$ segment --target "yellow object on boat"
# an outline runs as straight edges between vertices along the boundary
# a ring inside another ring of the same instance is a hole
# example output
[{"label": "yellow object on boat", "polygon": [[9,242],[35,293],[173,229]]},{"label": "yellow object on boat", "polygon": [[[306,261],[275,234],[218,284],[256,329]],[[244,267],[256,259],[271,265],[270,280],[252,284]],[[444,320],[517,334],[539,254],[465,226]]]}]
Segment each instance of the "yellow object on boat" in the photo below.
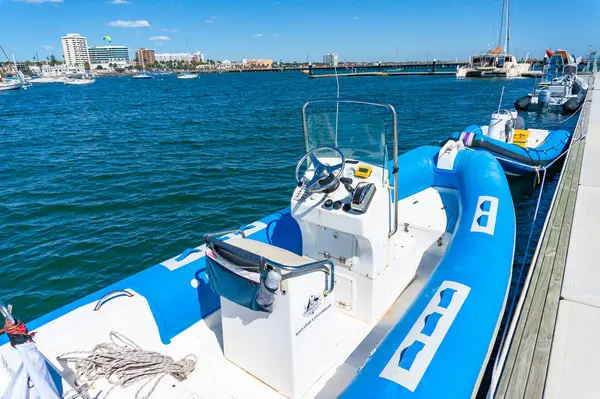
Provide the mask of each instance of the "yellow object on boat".
[{"label": "yellow object on boat", "polygon": [[530,131],[528,130],[524,130],[516,129],[514,130],[513,139],[513,144],[519,145],[520,146],[525,147],[526,144],[529,136],[530,135]]},{"label": "yellow object on boat", "polygon": [[376,71],[375,76],[389,76],[388,73],[382,72],[377,72]]}]

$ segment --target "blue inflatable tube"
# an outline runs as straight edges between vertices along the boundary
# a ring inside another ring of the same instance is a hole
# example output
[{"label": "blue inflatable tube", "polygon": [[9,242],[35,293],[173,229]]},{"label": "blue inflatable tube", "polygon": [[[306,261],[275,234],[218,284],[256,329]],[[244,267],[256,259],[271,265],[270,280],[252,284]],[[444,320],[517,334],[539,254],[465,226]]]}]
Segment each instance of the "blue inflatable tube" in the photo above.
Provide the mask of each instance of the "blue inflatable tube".
[{"label": "blue inflatable tube", "polygon": [[505,172],[509,175],[519,176],[535,172],[536,167],[542,168],[548,165],[563,153],[567,148],[572,137],[572,133],[564,130],[551,131],[545,141],[539,146],[535,148],[528,148],[494,139],[486,136],[482,132],[480,126],[472,125],[465,129],[464,133],[456,133],[451,136],[452,139],[461,140],[465,146],[475,149],[488,152],[497,157]]},{"label": "blue inflatable tube", "polygon": [[434,170],[434,185],[456,189],[459,197],[460,215],[453,239],[440,263],[420,295],[397,325],[392,329],[345,391],[341,398],[469,398],[474,396],[491,352],[504,308],[510,282],[515,240],[515,215],[510,191],[502,168],[490,154],[472,151],[462,151],[458,154],[453,172]]},{"label": "blue inflatable tube", "polygon": [[[429,187],[439,187],[457,192],[459,210],[456,222],[449,221],[452,238],[442,259],[426,285],[405,314],[379,345],[364,367],[340,395],[345,398],[404,398],[460,398],[471,397],[477,389],[493,346],[503,311],[510,282],[514,249],[515,219],[511,195],[504,173],[496,159],[491,154],[477,151],[459,151],[451,171],[436,168],[439,147],[425,146],[414,149],[399,157],[399,199],[406,198]],[[31,331],[85,305],[92,303],[117,290],[133,290],[147,300],[163,344],[220,308],[220,299],[209,286],[206,271],[205,246],[185,250],[178,256],[156,265],[28,323]],[[241,228],[250,238],[277,246],[302,255],[302,239],[300,229],[288,208]],[[6,336],[0,336],[0,345],[7,343]]]}]

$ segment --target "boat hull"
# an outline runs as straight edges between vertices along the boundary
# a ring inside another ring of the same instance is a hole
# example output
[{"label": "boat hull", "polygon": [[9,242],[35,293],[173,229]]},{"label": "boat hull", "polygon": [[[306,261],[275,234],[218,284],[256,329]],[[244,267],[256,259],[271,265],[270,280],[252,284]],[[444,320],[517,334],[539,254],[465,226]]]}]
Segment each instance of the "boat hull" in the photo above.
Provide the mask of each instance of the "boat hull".
[{"label": "boat hull", "polygon": [[94,84],[95,82],[95,80],[82,80],[78,81],[65,81],[64,84],[67,85],[85,85]]},{"label": "boat hull", "polygon": [[[501,167],[491,155],[473,151],[461,151],[456,159],[454,170],[450,173],[443,172],[421,160],[412,167],[413,171],[431,169],[430,184],[456,189],[459,197],[460,211],[456,230],[446,253],[430,279],[406,314],[392,329],[342,395],[341,398],[474,398],[493,346],[508,294],[514,250],[515,230],[514,209],[509,187]],[[441,322],[431,333],[427,326],[433,324],[441,307],[449,325],[445,332]],[[480,215],[483,209],[495,209],[494,217],[487,218]],[[445,299],[450,292],[455,304],[446,306]],[[478,223],[494,228],[483,233]]]},{"label": "boat hull", "polygon": [[23,88],[23,84],[19,82],[20,83],[0,83],[0,91],[7,91],[18,90],[22,88]]},{"label": "boat hull", "polygon": [[534,148],[528,147],[523,147],[516,144],[508,143],[485,136],[479,126],[475,125],[469,127],[462,133],[453,134],[452,139],[462,141],[465,146],[476,150],[488,152],[497,157],[506,174],[514,176],[520,176],[536,172],[535,168],[542,168],[547,166],[563,153],[567,148],[572,137],[572,133],[564,130],[550,131],[545,140],[538,146]]},{"label": "boat hull", "polygon": [[[459,209],[455,211],[446,210],[451,240],[445,254],[425,286],[405,314],[381,343],[370,359],[340,396],[347,398],[360,397],[397,398],[472,397],[477,390],[493,346],[503,311],[510,282],[514,249],[515,219],[510,191],[503,172],[496,159],[487,153],[472,151],[458,151],[452,170],[437,168],[439,147],[423,146],[399,156],[398,201],[431,187],[458,193]],[[206,271],[206,245],[186,250],[183,253],[28,323],[30,330],[39,329],[38,335],[43,335],[45,324],[57,325],[72,314],[92,305],[108,294],[125,290],[134,292],[147,301],[162,343],[167,346],[177,336],[220,308],[220,298],[211,290]],[[299,255],[303,254],[302,232],[288,208],[241,228],[249,238],[282,248]],[[397,377],[400,364],[396,357],[405,355],[404,349],[419,340],[424,342],[422,350],[401,361],[403,367],[410,362],[409,378]],[[88,312],[85,317],[100,317],[105,308],[98,312]],[[121,294],[108,300],[129,300]],[[7,344],[6,336],[0,336],[0,345]],[[435,312],[439,316],[437,325],[432,324]],[[61,336],[51,342],[55,348]],[[423,330],[423,323],[427,324],[428,332]]]}]

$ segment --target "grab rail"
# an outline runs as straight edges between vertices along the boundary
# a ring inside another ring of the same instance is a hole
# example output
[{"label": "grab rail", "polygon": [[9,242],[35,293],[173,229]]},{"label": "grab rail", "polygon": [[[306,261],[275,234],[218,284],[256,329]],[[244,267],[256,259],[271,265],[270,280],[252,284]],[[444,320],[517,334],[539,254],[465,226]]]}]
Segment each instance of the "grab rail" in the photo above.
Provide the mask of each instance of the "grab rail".
[{"label": "grab rail", "polygon": [[[335,286],[335,268],[332,260],[324,260],[312,262],[297,266],[293,266],[285,265],[264,257],[262,257],[262,264],[258,269],[261,274],[265,269],[261,266],[265,265],[289,272],[288,274],[282,276],[282,281],[294,277],[294,275],[301,275],[314,272],[322,272],[330,277],[330,282],[326,284],[325,290],[322,292],[325,296],[329,295],[333,290]],[[214,255],[214,260],[231,270],[240,269],[256,269],[256,267],[241,267],[232,263],[226,259],[222,257],[214,247],[210,239],[211,238],[236,231],[243,233],[239,230],[232,230],[232,231],[213,233],[203,235],[208,247]]]},{"label": "grab rail", "polygon": [[207,241],[207,239],[212,238],[223,236],[228,234],[235,233],[239,234],[244,238],[246,238],[245,233],[240,229],[234,229],[232,230],[228,230],[207,234],[205,234],[204,237],[205,241]]},{"label": "grab rail", "polygon": [[[323,260],[296,266],[290,266],[281,264],[265,258],[264,263],[270,266],[290,272],[289,274],[282,276],[282,281],[291,278],[295,273],[300,275],[316,271],[320,271],[330,276],[330,283],[323,292],[324,296],[328,295],[333,291],[335,284],[335,278],[334,265],[331,260]],[[328,265],[329,269],[325,266]]]}]

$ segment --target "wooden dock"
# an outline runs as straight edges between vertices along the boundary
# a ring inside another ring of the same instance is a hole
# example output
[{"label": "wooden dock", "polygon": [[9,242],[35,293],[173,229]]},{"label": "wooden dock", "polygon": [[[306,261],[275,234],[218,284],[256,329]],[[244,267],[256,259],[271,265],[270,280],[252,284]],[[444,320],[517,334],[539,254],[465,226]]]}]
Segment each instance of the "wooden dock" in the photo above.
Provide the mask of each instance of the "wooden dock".
[{"label": "wooden dock", "polygon": [[[582,182],[582,171],[600,164],[600,133],[600,90],[590,89],[580,114],[573,140],[562,170],[561,176],[513,317],[492,378],[492,386],[496,388],[494,397],[510,399],[533,398],[600,398],[600,375],[593,377],[593,370],[598,371],[597,361],[600,357],[600,341],[598,331],[587,331],[600,324],[600,272],[591,271],[594,261],[586,260],[590,264],[588,269],[582,261],[593,248],[581,247],[581,229],[590,229],[592,218],[597,217],[600,223],[600,213],[589,210],[583,202],[587,194],[581,194],[589,182]],[[597,177],[592,185],[600,194],[600,173],[597,168],[594,172]],[[587,321],[580,325],[573,318],[580,313],[584,315],[579,318]],[[598,343],[585,341],[588,336],[594,337]],[[598,236],[598,230],[588,232],[593,238]],[[592,102],[595,90],[597,99]],[[596,266],[600,271],[600,261]],[[594,304],[596,295],[599,300]],[[576,290],[588,290],[583,293]]]}]

